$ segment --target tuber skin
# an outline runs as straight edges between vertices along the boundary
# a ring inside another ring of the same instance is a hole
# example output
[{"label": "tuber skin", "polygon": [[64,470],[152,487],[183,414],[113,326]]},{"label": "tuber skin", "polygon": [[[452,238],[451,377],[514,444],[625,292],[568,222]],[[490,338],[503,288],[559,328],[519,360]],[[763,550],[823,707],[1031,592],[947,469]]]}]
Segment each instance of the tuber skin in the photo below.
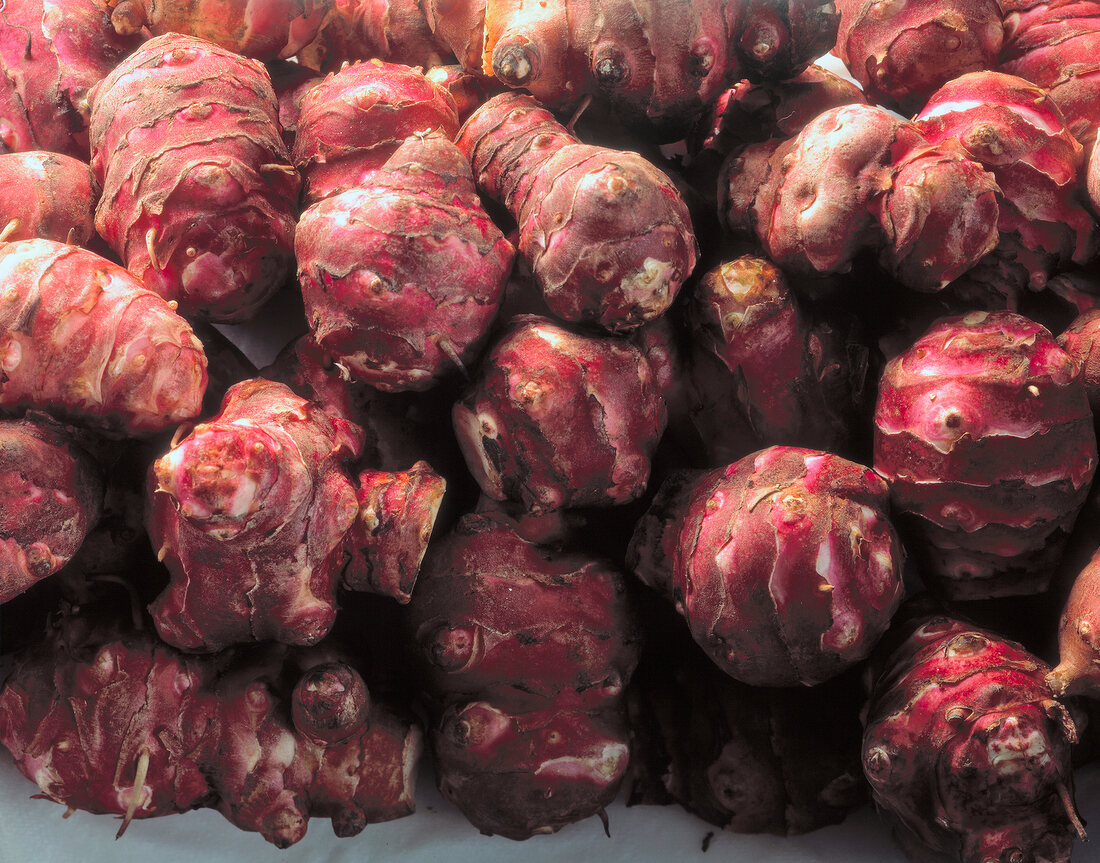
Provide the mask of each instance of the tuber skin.
[{"label": "tuber skin", "polygon": [[329,8],[328,0],[105,0],[111,10],[109,18],[116,33],[126,36],[140,33],[143,28],[155,36],[173,32],[197,37],[214,43],[234,53],[261,60],[292,57],[314,39]]},{"label": "tuber skin", "polygon": [[171,582],[150,607],[159,635],[170,644],[188,650],[214,651],[235,643],[271,639],[293,644],[314,644],[330,630],[335,616],[335,589],[343,563],[343,539],[359,513],[355,489],[342,464],[358,453],[363,435],[357,427],[296,396],[286,386],[254,378],[230,388],[218,416],[196,426],[155,463],[150,478],[147,526],[154,547],[171,574]]},{"label": "tuber skin", "polygon": [[453,424],[465,461],[483,493],[493,499],[520,502],[529,512],[538,513],[565,507],[618,505],[637,499],[644,491],[649,478],[651,460],[665,426],[667,414],[656,377],[641,351],[629,342],[606,336],[593,336],[536,316],[517,316],[508,332],[492,347],[482,363],[479,376],[453,409]]},{"label": "tuber skin", "polygon": [[1060,618],[1058,631],[1059,663],[1045,678],[1055,696],[1062,698],[1071,695],[1086,695],[1092,698],[1100,697],[1100,643],[1097,637],[1100,626],[1100,605],[1097,601],[1097,580],[1100,569],[1100,550],[1092,555],[1088,562],[1075,578]]},{"label": "tuber skin", "polygon": [[100,192],[98,181],[87,163],[66,155],[41,151],[0,154],[0,236],[7,241],[39,238],[78,245],[97,250],[98,240],[95,230],[94,215]]},{"label": "tuber skin", "polygon": [[303,97],[292,159],[303,176],[303,203],[308,206],[344,191],[369,186],[373,176],[410,136],[438,131],[448,139],[453,139],[459,128],[457,107],[446,89],[428,79],[420,70],[399,64],[375,60],[349,66],[327,77]]},{"label": "tuber skin", "polygon": [[343,64],[374,59],[426,68],[453,60],[450,49],[432,32],[417,0],[332,0],[315,39],[298,53],[299,63],[326,73],[338,71]]},{"label": "tuber skin", "polygon": [[394,472],[368,469],[358,473],[358,515],[347,536],[347,543],[352,556],[343,574],[343,584],[351,590],[360,590],[390,597],[403,605],[409,602],[427,549],[446,488],[446,481],[424,461],[418,461],[409,470]]},{"label": "tuber skin", "polygon": [[292,153],[300,117],[302,100],[308,92],[323,81],[323,75],[299,63],[281,60],[266,62],[265,67],[269,74],[278,105],[279,126],[288,151]]},{"label": "tuber skin", "polygon": [[[271,645],[250,652],[221,654],[217,658],[189,656],[162,643],[147,631],[125,628],[112,621],[88,620],[86,616],[65,616],[44,641],[18,656],[0,694],[0,742],[10,750],[21,772],[38,784],[44,796],[70,808],[123,816],[120,837],[133,818],[160,816],[200,807],[216,808],[240,829],[255,831],[281,849],[301,840],[311,817],[330,818],[337,836],[354,836],[368,824],[409,815],[415,809],[413,779],[423,742],[420,729],[387,704],[373,701],[349,658],[331,649],[312,654]],[[344,697],[317,698],[315,683],[347,681]],[[323,703],[336,709],[327,715]]]},{"label": "tuber skin", "polygon": [[497,315],[515,251],[481,206],[467,162],[457,147],[438,133],[411,135],[363,184],[327,198],[308,208],[299,221],[295,241],[301,287],[313,339],[356,379],[384,391],[423,390],[434,387],[445,374],[462,371],[474,362]]},{"label": "tuber skin", "polygon": [[955,140],[968,156],[993,174],[1000,192],[998,226],[1001,236],[996,255],[1022,266],[1026,274],[1021,285],[1040,290],[1055,270],[1090,260],[1096,252],[1098,237],[1095,221],[1081,203],[1084,154],[1052,98],[1042,89],[1014,75],[988,71],[963,74],[935,92],[913,122],[930,142],[937,144]]},{"label": "tuber skin", "polygon": [[795,275],[820,275],[848,272],[856,256],[865,249],[878,250],[883,264],[908,288],[931,292],[940,290],[978,263],[1000,241],[998,191],[994,176],[970,158],[957,144],[928,140],[915,125],[901,121],[880,107],[856,103],[825,110],[790,140],[756,143],[732,154],[724,166],[720,189],[722,210],[729,228],[754,232],[771,260]]},{"label": "tuber skin", "polygon": [[470,160],[480,190],[505,205],[519,225],[518,251],[527,260],[551,311],[566,321],[593,323],[611,331],[628,331],[666,312],[696,263],[697,247],[687,207],[671,179],[638,154],[581,144],[544,108],[529,96],[509,91],[485,102],[463,125],[456,142]]},{"label": "tuber skin", "polygon": [[409,607],[408,626],[421,660],[435,718],[431,736],[440,791],[482,832],[519,840],[555,830],[601,811],[615,798],[628,764],[629,746],[622,716],[623,690],[637,662],[640,636],[625,576],[610,565],[581,552],[542,543],[541,520],[510,518],[500,509],[489,508],[461,517],[452,531],[431,547]]},{"label": "tuber skin", "polygon": [[1100,116],[1100,82],[1098,76],[1097,46],[1100,42],[1100,11],[1094,2],[1051,2],[1047,0],[1001,0],[1004,16],[1004,45],[997,70],[1023,78],[1044,89],[1060,110],[1071,133],[1087,149],[1092,151]]},{"label": "tuber skin", "polygon": [[674,602],[695,640],[718,666],[735,679],[757,686],[814,685],[834,677],[866,657],[887,627],[902,598],[902,547],[888,517],[888,491],[884,482],[868,468],[825,452],[775,445],[749,455],[726,467],[696,475],[675,475],[663,484],[649,509],[639,521],[627,552],[627,564],[641,580]]},{"label": "tuber skin", "polygon": [[834,52],[845,64],[866,93],[869,101],[911,115],[919,111],[938,88],[961,75],[995,67],[1004,41],[1001,3],[997,0],[914,0],[902,3],[881,3],[874,0],[839,0],[836,4],[840,20]]},{"label": "tuber skin", "polygon": [[21,0],[5,3],[0,20],[0,153],[42,150],[59,153],[83,160],[88,160],[89,90],[143,42],[141,34],[118,35],[112,27],[109,8],[100,0]]},{"label": "tuber skin", "polygon": [[1043,678],[1050,668],[1018,644],[939,613],[920,615],[897,632],[894,648],[878,658],[864,724],[862,760],[876,806],[888,816],[900,838],[918,853],[938,852],[965,863],[1012,859],[1068,861],[1074,837],[1086,838],[1073,803],[1070,745],[1078,740],[1075,725],[1065,707],[1054,700]]},{"label": "tuber skin", "polygon": [[741,78],[779,80],[793,77],[833,45],[838,19],[832,4],[814,0],[730,2],[726,0],[673,0],[651,8],[620,0],[532,4],[511,0],[482,0],[457,4],[442,0],[423,3],[428,25],[450,48],[467,71],[483,73],[512,88],[523,88],[556,112],[570,112],[587,98],[608,104],[624,123],[663,141],[673,141],[725,89]]},{"label": "tuber skin", "polygon": [[147,436],[198,417],[207,382],[206,360],[202,346],[187,323],[161,297],[146,289],[129,272],[89,251],[48,240],[35,239],[0,244],[0,282],[6,286],[0,308],[0,350],[4,373],[0,386],[0,408],[9,412],[31,408],[43,410],[66,421],[99,430],[116,437]]},{"label": "tuber skin", "polygon": [[1092,308],[1075,317],[1057,339],[1058,345],[1075,360],[1081,369],[1081,373],[1094,421],[1100,418],[1100,341],[1096,338],[1100,331],[1100,308]]},{"label": "tuber skin", "polygon": [[103,500],[103,480],[98,466],[67,429],[44,415],[32,414],[21,420],[0,420],[0,603],[7,602],[61,568],[75,555],[88,533],[99,521]]},{"label": "tuber skin", "polygon": [[300,179],[290,162],[278,122],[278,103],[264,66],[196,37],[169,33],[147,42],[97,85],[92,94],[91,164],[104,189],[96,213],[96,229],[132,272],[165,298],[178,303],[181,315],[219,322],[239,322],[252,317],[292,272],[294,221]]},{"label": "tuber skin", "polygon": [[1097,454],[1093,418],[1077,362],[1058,346],[1049,330],[1012,312],[975,312],[938,321],[905,352],[888,362],[880,383],[875,418],[874,467],[889,484],[892,505],[928,584],[946,598],[957,600],[1032,594],[1045,590],[1085,498],[1096,468]]}]

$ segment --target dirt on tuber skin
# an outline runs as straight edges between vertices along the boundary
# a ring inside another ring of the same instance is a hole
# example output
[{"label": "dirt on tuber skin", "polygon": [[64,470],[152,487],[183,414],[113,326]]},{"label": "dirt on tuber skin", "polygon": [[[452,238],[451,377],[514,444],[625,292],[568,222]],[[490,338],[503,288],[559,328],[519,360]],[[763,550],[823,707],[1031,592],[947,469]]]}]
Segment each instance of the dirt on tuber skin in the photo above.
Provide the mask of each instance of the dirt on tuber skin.
[{"label": "dirt on tuber skin", "polygon": [[267,72],[260,62],[247,59],[198,37],[169,33],[149,40],[97,84],[91,95],[91,164],[104,190],[96,214],[96,229],[134,274],[167,299],[177,302],[182,315],[220,322],[240,322],[252,317],[277,290],[293,268],[293,239],[297,198],[301,181],[290,160],[278,123],[278,104]]}]

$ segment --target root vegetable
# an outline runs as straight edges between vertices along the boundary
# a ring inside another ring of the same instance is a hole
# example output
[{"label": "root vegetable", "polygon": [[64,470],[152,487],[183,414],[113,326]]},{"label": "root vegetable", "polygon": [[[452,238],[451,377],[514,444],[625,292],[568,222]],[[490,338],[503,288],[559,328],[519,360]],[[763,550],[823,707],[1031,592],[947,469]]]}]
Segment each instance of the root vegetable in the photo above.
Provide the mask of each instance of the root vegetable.
[{"label": "root vegetable", "polygon": [[92,95],[91,145],[92,166],[104,189],[95,218],[99,233],[147,287],[178,303],[181,314],[216,321],[240,321],[251,317],[281,285],[292,268],[294,214],[300,183],[280,134],[276,99],[265,67],[202,39],[171,33],[149,40],[97,86]]},{"label": "root vegetable", "polygon": [[468,467],[484,493],[493,499],[521,502],[529,511],[538,512],[573,506],[606,506],[630,502],[641,495],[649,479],[650,462],[666,423],[666,412],[653,371],[640,351],[628,342],[608,337],[589,336],[532,315],[515,318],[511,331],[496,343],[482,364],[480,376],[464,398],[453,407],[454,427]]},{"label": "root vegetable", "polygon": [[109,8],[103,0],[24,0],[5,4],[0,20],[0,153],[45,150],[84,160],[88,159],[89,90],[144,41],[140,34],[118,36],[111,26]]},{"label": "root vegetable", "polygon": [[370,186],[369,178],[380,169],[409,136],[438,131],[446,138],[453,139],[459,126],[456,106],[446,89],[433,83],[418,70],[407,66],[375,60],[351,65],[328,77],[303,97],[292,159],[304,177],[303,202],[310,205],[344,191]]},{"label": "root vegetable", "polygon": [[120,35],[136,34],[146,29],[155,36],[172,32],[202,38],[242,56],[263,60],[292,57],[314,39],[330,6],[329,0],[105,0],[111,8],[111,24]]},{"label": "root vegetable", "polygon": [[1094,554],[1075,578],[1060,619],[1058,636],[1059,650],[1059,663],[1045,678],[1056,697],[1083,694],[1095,699],[1100,693],[1100,641],[1096,636],[1100,629],[1100,606],[1097,601],[1097,574],[1100,570],[1100,552]]},{"label": "root vegetable", "polygon": [[198,416],[207,379],[205,354],[188,324],[159,296],[145,289],[129,272],[87,250],[46,240],[27,240],[0,244],[0,281],[6,286],[0,309],[0,354],[3,358],[4,375],[0,387],[0,406],[9,411],[30,408],[41,409],[65,420],[106,431],[116,436],[142,436],[167,429]]},{"label": "root vegetable", "polygon": [[197,426],[156,462],[151,479],[148,529],[154,546],[173,578],[150,608],[162,639],[183,649],[211,651],[239,642],[267,639],[300,644],[314,644],[330,630],[335,616],[335,588],[343,562],[343,540],[359,511],[354,488],[342,465],[359,451],[361,430],[294,395],[283,385],[252,379],[230,389],[218,416]]},{"label": "root vegetable", "polygon": [[319,30],[317,38],[299,53],[300,63],[325,72],[340,70],[342,64],[375,59],[427,68],[451,60],[450,49],[433,34],[417,0],[336,0],[331,4]]},{"label": "root vegetable", "polygon": [[872,101],[911,115],[922,108],[931,94],[949,81],[963,74],[996,67],[1004,38],[1001,3],[995,0],[912,0],[902,3],[879,3],[874,0],[839,0],[836,6],[841,17],[834,52],[846,65]]},{"label": "root vegetable", "polygon": [[100,191],[98,182],[88,164],[72,157],[43,151],[32,151],[0,155],[0,232],[7,241],[39,238],[88,247],[95,237],[94,214]]},{"label": "root vegetable", "polygon": [[1016,859],[1068,860],[1075,836],[1084,837],[1084,829],[1073,805],[1070,744],[1076,741],[1076,728],[1065,707],[1054,700],[1042,677],[1050,668],[1018,644],[937,613],[914,620],[904,631],[909,634],[883,659],[875,681],[865,723],[862,761],[877,806],[888,815],[900,837],[918,853],[939,852],[966,863]]},{"label": "root vegetable", "polygon": [[22,420],[0,420],[0,603],[6,602],[64,566],[76,553],[88,532],[99,520],[103,497],[103,482],[98,466],[63,427],[43,416],[31,416]]},{"label": "root vegetable", "polygon": [[729,676],[752,685],[773,686],[814,685],[835,676],[867,656],[887,627],[901,600],[902,547],[887,516],[887,487],[871,470],[831,454],[778,445],[752,454],[723,469],[667,481],[637,527],[626,560],[640,578],[675,602],[697,643]]},{"label": "root vegetable", "polygon": [[405,140],[380,169],[371,173],[369,181],[318,202],[300,217],[295,244],[306,313],[315,341],[356,379],[383,390],[425,390],[435,385],[446,374],[464,370],[477,356],[500,306],[515,251],[481,206],[468,165],[457,147],[439,134],[416,134]]},{"label": "root vegetable", "polygon": [[1010,312],[976,313],[942,320],[885,367],[875,417],[875,468],[889,483],[892,503],[901,527],[907,529],[923,575],[942,595],[954,599],[977,599],[1044,591],[1087,492],[1098,461],[1093,419],[1077,363],[1056,344],[1052,335],[1037,323]]},{"label": "root vegetable", "polygon": [[472,162],[476,183],[489,196],[504,203],[519,225],[518,250],[526,258],[552,312],[565,320],[591,322],[613,331],[630,330],[666,311],[696,263],[697,248],[688,211],[674,184],[657,168],[635,153],[581,144],[536,100],[518,93],[504,93],[483,104],[465,123],[456,142]]}]

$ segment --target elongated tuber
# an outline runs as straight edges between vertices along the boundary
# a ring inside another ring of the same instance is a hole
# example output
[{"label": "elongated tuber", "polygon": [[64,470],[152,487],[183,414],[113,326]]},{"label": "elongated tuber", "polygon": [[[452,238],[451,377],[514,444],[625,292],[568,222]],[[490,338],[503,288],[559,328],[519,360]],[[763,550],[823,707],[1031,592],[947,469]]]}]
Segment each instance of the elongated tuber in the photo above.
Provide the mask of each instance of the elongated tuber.
[{"label": "elongated tuber", "polygon": [[519,224],[518,250],[526,258],[552,312],[566,320],[595,323],[613,331],[632,329],[666,311],[696,263],[697,250],[689,213],[676,187],[660,170],[635,153],[581,144],[537,101],[519,93],[504,93],[483,104],[467,121],[456,140],[473,165],[475,179],[485,194],[504,203]]}]

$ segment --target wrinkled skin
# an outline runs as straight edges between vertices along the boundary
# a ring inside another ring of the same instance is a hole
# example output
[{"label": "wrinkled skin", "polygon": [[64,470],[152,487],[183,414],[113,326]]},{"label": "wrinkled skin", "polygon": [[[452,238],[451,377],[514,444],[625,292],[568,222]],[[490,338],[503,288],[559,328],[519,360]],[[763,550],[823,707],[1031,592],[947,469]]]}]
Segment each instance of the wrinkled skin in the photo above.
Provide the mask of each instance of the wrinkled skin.
[{"label": "wrinkled skin", "polygon": [[518,251],[528,262],[552,313],[568,321],[593,323],[612,331],[628,331],[665,313],[696,264],[697,250],[690,215],[674,183],[662,172],[639,154],[579,143],[541,104],[529,96],[509,91],[485,102],[464,124],[456,142],[471,162],[479,190],[505,205],[519,225]]},{"label": "wrinkled skin", "polygon": [[428,79],[420,70],[399,64],[376,61],[353,64],[327,77],[303,97],[292,159],[304,178],[303,202],[309,205],[342,192],[370,186],[372,178],[409,136],[435,131],[452,140],[460,127],[456,105],[447,90]]},{"label": "wrinkled skin", "polygon": [[1042,326],[1011,312],[978,312],[942,320],[885,367],[875,414],[875,469],[886,479],[899,524],[908,532],[924,578],[939,592],[952,599],[979,599],[1044,591],[1086,495],[1096,467],[1097,453],[1093,419],[1077,364]]},{"label": "wrinkled skin", "polygon": [[630,502],[641,495],[649,479],[650,463],[666,421],[666,412],[653,371],[640,351],[626,341],[585,334],[533,315],[514,318],[512,329],[493,346],[481,366],[479,377],[453,410],[454,426],[466,463],[484,493],[493,499],[521,502],[532,513],[572,506],[607,506]]},{"label": "wrinkled skin", "polygon": [[996,255],[1018,261],[1027,271],[1029,287],[1042,288],[1051,274],[1071,261],[1079,263],[1092,259],[1099,241],[1094,220],[1080,202],[1084,150],[1071,134],[1053,99],[1044,90],[1017,76],[983,70],[961,76],[937,89],[913,122],[930,142],[938,144],[951,140],[959,142],[968,156],[993,174],[1000,191],[998,226],[1002,237]]},{"label": "wrinkled skin", "polygon": [[765,686],[813,685],[828,680],[867,656],[885,630],[902,599],[902,547],[889,520],[886,484],[870,470],[834,455],[802,448],[775,446],[746,456],[730,466],[698,475],[676,475],[664,485],[636,528],[627,553],[627,563],[644,582],[674,601],[696,641],[722,670],[746,684]]},{"label": "wrinkled skin", "polygon": [[457,4],[442,0],[423,3],[429,27],[449,46],[465,69],[491,76],[509,87],[522,87],[555,111],[568,112],[587,96],[609,105],[626,123],[665,140],[674,140],[724,89],[741,78],[779,80],[793,77],[833,45],[838,19],[832,4],[809,0],[790,2],[707,0],[634,3],[623,0],[569,0],[531,5],[514,0],[486,0]]},{"label": "wrinkled skin", "polygon": [[427,68],[453,59],[449,48],[433,34],[417,0],[331,0],[317,38],[299,53],[299,62],[326,73],[339,70],[342,64],[375,59]]},{"label": "wrinkled skin", "polygon": [[877,806],[889,815],[900,834],[924,848],[951,856],[964,863],[1014,859],[1068,861],[1075,836],[1085,834],[1072,802],[1070,744],[1076,741],[1076,728],[1066,709],[1053,699],[1043,677],[1050,668],[1017,644],[943,615],[920,616],[898,631],[893,649],[880,656],[864,726],[862,761]]},{"label": "wrinkled skin", "polygon": [[405,816],[414,811],[413,778],[422,746],[420,729],[386,705],[372,700],[355,668],[341,654],[296,652],[277,646],[213,658],[184,655],[145,632],[69,616],[42,643],[18,656],[13,672],[0,691],[0,742],[11,752],[20,770],[39,786],[44,796],[68,807],[123,816],[119,836],[133,819],[165,815],[201,807],[217,808],[238,828],[257,832],[282,849],[302,839],[310,817],[330,818],[337,836],[354,836],[368,824]]},{"label": "wrinkled skin", "polygon": [[89,531],[99,520],[103,498],[103,482],[99,468],[68,431],[43,415],[32,415],[22,420],[0,420],[0,603],[6,602],[64,566],[75,554]]},{"label": "wrinkled skin", "polygon": [[329,8],[329,3],[324,0],[186,0],[105,0],[111,8],[111,23],[118,35],[138,34],[144,27],[155,36],[171,32],[186,34],[208,40],[237,54],[262,60],[291,57],[314,39]]},{"label": "wrinkled skin", "polygon": [[555,831],[568,824],[601,812],[614,798],[625,775],[630,750],[621,712],[624,688],[637,662],[640,635],[624,576],[610,565],[582,552],[559,547],[566,537],[555,517],[516,520],[489,506],[461,518],[454,529],[431,547],[409,607],[408,626],[425,672],[435,717],[431,737],[437,762],[439,790],[481,831],[517,839]]},{"label": "wrinkled skin", "polygon": [[456,146],[439,134],[416,134],[406,139],[369,181],[318,202],[301,215],[295,239],[300,284],[313,339],[356,379],[385,391],[424,390],[436,385],[441,377],[473,365],[499,309],[515,251],[481,206],[468,165]]},{"label": "wrinkled skin", "polygon": [[0,15],[0,153],[48,150],[84,160],[88,159],[89,90],[144,41],[141,34],[118,36],[111,26],[109,8],[100,0],[21,0],[5,3]]},{"label": "wrinkled skin", "polygon": [[278,122],[278,103],[264,66],[197,37],[170,33],[149,40],[96,86],[92,94],[91,164],[104,190],[96,212],[96,229],[136,276],[167,299],[178,302],[181,315],[222,322],[243,321],[255,314],[292,271],[294,220],[300,180],[290,161]]},{"label": "wrinkled skin", "polygon": [[150,607],[161,638],[184,649],[211,651],[236,643],[267,639],[312,645],[330,630],[335,616],[335,588],[343,562],[343,538],[359,514],[355,489],[343,466],[361,447],[361,430],[295,395],[283,385],[255,379],[231,387],[218,416],[195,427],[156,462],[150,476],[148,528],[153,545],[172,575],[171,583]]},{"label": "wrinkled skin", "polygon": [[27,240],[0,244],[0,280],[7,287],[0,308],[0,350],[5,372],[0,387],[0,406],[8,411],[32,407],[115,436],[146,436],[198,417],[207,383],[206,357],[190,326],[161,297],[146,289],[129,272],[87,250],[47,240]]},{"label": "wrinkled skin", "polygon": [[995,0],[917,0],[901,3],[880,3],[873,0],[837,0],[840,21],[835,51],[867,93],[869,101],[899,110],[903,114],[910,115],[921,109],[931,94],[946,82],[966,73],[995,67],[1004,39],[1001,3]]}]

